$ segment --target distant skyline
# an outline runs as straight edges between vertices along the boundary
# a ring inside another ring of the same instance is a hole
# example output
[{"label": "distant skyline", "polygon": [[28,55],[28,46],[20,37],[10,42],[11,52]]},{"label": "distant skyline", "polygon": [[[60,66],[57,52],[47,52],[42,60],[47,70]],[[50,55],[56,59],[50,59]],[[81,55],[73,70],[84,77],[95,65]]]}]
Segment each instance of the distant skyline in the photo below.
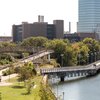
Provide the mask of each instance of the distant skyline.
[{"label": "distant skyline", "polygon": [[65,27],[65,31],[68,31],[69,28],[68,23],[69,25],[69,20],[72,24],[72,32],[76,32],[76,24],[78,20],[78,0],[0,0],[0,36],[2,36],[7,35],[7,36],[11,35],[12,27],[13,24],[20,24],[25,21],[25,22],[34,23],[32,22],[37,22],[38,20],[38,15],[43,15],[44,17],[44,21],[49,23],[53,23],[53,20],[57,19],[61,19],[64,20]]}]

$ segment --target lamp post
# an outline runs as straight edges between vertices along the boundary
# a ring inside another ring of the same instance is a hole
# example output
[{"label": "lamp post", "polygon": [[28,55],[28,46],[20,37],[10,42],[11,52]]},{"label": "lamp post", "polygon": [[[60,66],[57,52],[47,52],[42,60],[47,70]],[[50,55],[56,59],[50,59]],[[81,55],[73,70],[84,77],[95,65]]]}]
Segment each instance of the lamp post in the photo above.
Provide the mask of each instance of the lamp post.
[{"label": "lamp post", "polygon": [[58,83],[59,81],[57,79],[57,100],[58,100]]},{"label": "lamp post", "polygon": [[62,92],[63,96],[63,100],[64,100],[64,92]]},{"label": "lamp post", "polygon": [[91,59],[90,60],[92,64],[93,60],[93,58],[92,60],[93,56],[93,53],[90,54]]},{"label": "lamp post", "polygon": [[95,63],[96,61],[96,52],[94,52],[95,58]]},{"label": "lamp post", "polygon": [[57,100],[58,100],[58,81],[57,83]]},{"label": "lamp post", "polygon": [[89,61],[89,54],[87,54],[87,65]]},{"label": "lamp post", "polygon": [[79,61],[78,62],[80,66],[80,62],[81,54],[80,53],[78,55]]},{"label": "lamp post", "polygon": [[97,52],[97,60],[99,60],[99,52]]},{"label": "lamp post", "polygon": [[61,67],[63,67],[63,58],[64,54],[61,54]]}]

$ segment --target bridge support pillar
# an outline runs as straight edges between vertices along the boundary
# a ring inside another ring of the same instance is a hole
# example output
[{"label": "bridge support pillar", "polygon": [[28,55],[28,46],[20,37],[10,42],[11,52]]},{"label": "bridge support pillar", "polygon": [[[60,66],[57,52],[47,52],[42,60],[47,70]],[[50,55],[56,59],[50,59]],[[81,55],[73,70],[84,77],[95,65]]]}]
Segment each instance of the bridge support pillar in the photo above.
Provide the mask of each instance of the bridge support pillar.
[{"label": "bridge support pillar", "polygon": [[64,76],[61,76],[60,79],[61,82],[64,82]]},{"label": "bridge support pillar", "polygon": [[50,63],[50,54],[48,54],[48,60]]}]

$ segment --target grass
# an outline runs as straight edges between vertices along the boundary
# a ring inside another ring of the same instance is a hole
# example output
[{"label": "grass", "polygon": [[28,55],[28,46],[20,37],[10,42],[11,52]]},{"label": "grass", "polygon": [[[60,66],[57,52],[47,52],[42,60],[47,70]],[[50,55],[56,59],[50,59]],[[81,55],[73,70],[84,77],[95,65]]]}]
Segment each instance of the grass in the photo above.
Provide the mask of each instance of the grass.
[{"label": "grass", "polygon": [[[35,91],[38,89],[33,89],[32,93],[28,95],[25,86],[24,88],[24,83],[22,82],[17,82],[17,77],[15,78],[10,79],[10,82],[13,82],[15,84],[11,86],[6,86],[0,87],[1,98],[3,98],[0,100],[34,100],[36,99],[32,99],[36,96],[33,94],[35,94],[34,90]],[[39,77],[35,79],[35,83],[38,83],[40,79],[40,77]],[[9,80],[8,81],[9,83]]]},{"label": "grass", "polygon": [[[33,88],[31,92],[31,94],[27,94],[26,88],[24,87],[24,83],[22,82],[18,83],[20,82],[17,82],[17,77],[15,78],[10,79],[10,82],[15,83],[11,86],[4,86],[0,87],[1,99],[0,100],[56,100],[51,98],[54,98],[49,90],[48,91],[47,93],[46,90],[47,92],[47,87],[44,88],[43,84],[42,86],[41,83],[42,77],[40,76],[38,76],[33,79],[33,80],[36,86],[36,88]],[[9,80],[8,81],[9,83]]]}]

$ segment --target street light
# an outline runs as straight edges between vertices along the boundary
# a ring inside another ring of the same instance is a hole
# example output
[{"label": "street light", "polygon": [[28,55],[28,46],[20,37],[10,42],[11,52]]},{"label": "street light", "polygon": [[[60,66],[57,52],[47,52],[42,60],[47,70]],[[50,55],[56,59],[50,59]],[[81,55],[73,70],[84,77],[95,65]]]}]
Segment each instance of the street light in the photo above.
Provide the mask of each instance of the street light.
[{"label": "street light", "polygon": [[91,57],[90,61],[92,64],[93,60],[92,57],[93,59],[93,53],[90,53],[90,59]]},{"label": "street light", "polygon": [[58,100],[58,84],[59,80],[57,78],[57,100]]},{"label": "street light", "polygon": [[78,63],[80,66],[80,61],[81,55],[79,52],[78,56],[79,60],[78,59]]},{"label": "street light", "polygon": [[64,54],[61,54],[61,68],[63,65],[63,58]]},{"label": "street light", "polygon": [[63,100],[64,100],[64,92],[62,92],[63,96]]},{"label": "street light", "polygon": [[97,59],[95,60],[99,60],[99,52],[97,52]]},{"label": "street light", "polygon": [[95,63],[96,61],[96,52],[94,52],[95,58]]},{"label": "street light", "polygon": [[89,54],[87,54],[87,65],[89,61]]}]

